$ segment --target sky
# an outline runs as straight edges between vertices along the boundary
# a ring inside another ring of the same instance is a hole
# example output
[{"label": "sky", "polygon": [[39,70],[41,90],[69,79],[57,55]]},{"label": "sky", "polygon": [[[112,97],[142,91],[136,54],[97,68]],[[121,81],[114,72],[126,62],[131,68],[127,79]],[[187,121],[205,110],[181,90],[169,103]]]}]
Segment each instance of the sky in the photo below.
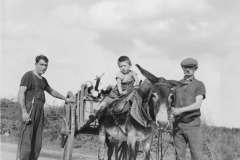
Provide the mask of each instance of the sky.
[{"label": "sky", "polygon": [[[240,94],[240,86],[239,82],[240,76],[240,9],[240,1],[236,0],[149,0],[73,0],[69,1],[61,0],[20,0],[6,0],[1,2],[1,88],[1,97],[17,97],[20,81],[22,77],[26,72],[35,68],[35,56],[43,54],[49,58],[49,66],[47,71],[43,76],[47,79],[50,86],[65,96],[69,90],[75,93],[80,89],[81,84],[89,80],[94,82],[96,75],[104,74],[100,88],[111,84],[116,85],[115,77],[119,69],[116,60],[123,55],[129,56],[133,64],[131,69],[137,72],[140,79],[144,78],[134,64],[138,64],[155,75],[167,79],[179,80],[183,78],[183,73],[180,64],[183,59],[191,57],[199,61],[199,67],[195,75],[197,79],[202,81],[206,87],[206,98],[201,105],[202,116],[210,125],[240,128],[240,103],[238,99]],[[46,93],[47,105],[62,105],[64,101],[53,98]]]}]

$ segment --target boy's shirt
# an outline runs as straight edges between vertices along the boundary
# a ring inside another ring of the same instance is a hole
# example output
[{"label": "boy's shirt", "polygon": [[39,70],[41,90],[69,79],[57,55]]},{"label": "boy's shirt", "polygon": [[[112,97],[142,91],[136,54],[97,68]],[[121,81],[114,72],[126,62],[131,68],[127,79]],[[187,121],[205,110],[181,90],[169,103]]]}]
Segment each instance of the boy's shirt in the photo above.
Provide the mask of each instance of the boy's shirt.
[{"label": "boy's shirt", "polygon": [[135,81],[134,76],[137,76],[136,72],[135,72],[131,70],[129,70],[129,72],[125,74],[120,71],[117,73],[116,78],[117,79],[118,78],[123,82]]}]

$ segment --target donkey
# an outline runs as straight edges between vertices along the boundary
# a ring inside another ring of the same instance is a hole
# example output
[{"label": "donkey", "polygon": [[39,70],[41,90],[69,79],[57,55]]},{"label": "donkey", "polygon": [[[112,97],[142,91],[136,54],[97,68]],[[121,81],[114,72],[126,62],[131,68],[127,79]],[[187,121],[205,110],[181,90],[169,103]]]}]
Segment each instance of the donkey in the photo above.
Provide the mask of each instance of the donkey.
[{"label": "donkey", "polygon": [[[144,126],[137,121],[131,114],[127,113],[122,114],[118,116],[118,125],[115,123],[116,119],[112,116],[104,116],[104,114],[100,120],[99,118],[99,137],[100,143],[98,155],[99,160],[104,160],[104,145],[106,140],[107,134],[117,140],[123,141],[127,141],[128,148],[129,160],[135,160],[137,155],[136,147],[139,141],[141,141],[143,146],[144,160],[150,160],[150,150],[152,142],[153,136],[153,131],[155,127],[159,130],[163,130],[169,125],[168,118],[171,108],[171,103],[172,89],[184,85],[184,83],[178,81],[172,80],[166,80],[163,78],[158,78],[138,65],[136,65],[140,71],[146,78],[146,79],[137,91],[137,93],[141,93],[142,102],[141,107],[142,107],[141,111],[143,114],[145,119],[153,125]],[[108,160],[110,159],[112,153],[109,147],[110,152]],[[143,86],[149,86],[144,88]]]}]

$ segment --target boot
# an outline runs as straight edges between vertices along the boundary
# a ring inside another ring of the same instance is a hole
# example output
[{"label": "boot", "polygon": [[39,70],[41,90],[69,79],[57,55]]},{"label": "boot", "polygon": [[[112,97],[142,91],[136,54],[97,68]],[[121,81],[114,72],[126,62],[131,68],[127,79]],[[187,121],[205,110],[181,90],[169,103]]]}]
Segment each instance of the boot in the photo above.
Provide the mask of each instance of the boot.
[{"label": "boot", "polygon": [[96,115],[97,111],[95,109],[91,115],[89,115],[89,119],[86,123],[85,125],[89,125],[97,119],[97,116]]},{"label": "boot", "polygon": [[91,115],[89,115],[89,120],[93,121],[97,119],[97,115],[98,111],[96,110],[95,109]]}]

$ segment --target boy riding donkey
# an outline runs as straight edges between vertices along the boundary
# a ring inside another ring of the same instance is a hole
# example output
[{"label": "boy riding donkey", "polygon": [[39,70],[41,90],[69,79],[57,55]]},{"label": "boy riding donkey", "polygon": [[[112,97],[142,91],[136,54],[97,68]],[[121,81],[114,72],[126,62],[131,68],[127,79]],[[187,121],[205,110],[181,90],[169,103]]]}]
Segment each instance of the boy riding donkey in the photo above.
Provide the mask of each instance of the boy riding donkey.
[{"label": "boy riding donkey", "polygon": [[133,90],[134,88],[134,83],[136,82],[137,86],[139,84],[139,80],[136,73],[130,69],[132,65],[131,61],[130,61],[129,57],[125,56],[121,56],[118,60],[118,66],[120,69],[116,76],[117,84],[111,91],[109,95],[105,97],[101,103],[100,103],[95,111],[95,114],[89,116],[89,121],[86,123],[88,124],[92,123],[96,118],[100,118],[105,110],[107,110],[107,107],[115,100],[122,96],[127,94]]}]

